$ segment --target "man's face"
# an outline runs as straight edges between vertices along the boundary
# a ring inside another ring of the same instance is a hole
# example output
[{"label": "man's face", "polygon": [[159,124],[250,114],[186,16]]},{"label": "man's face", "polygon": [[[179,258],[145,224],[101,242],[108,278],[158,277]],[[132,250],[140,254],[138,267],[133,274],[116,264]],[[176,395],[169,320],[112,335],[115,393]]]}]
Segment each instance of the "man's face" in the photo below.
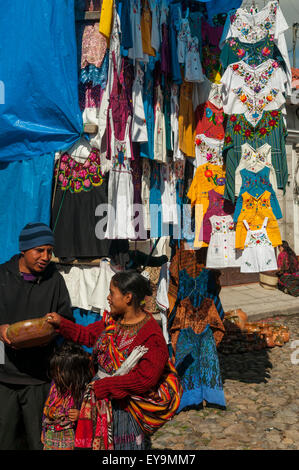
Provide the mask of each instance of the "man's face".
[{"label": "man's face", "polygon": [[25,267],[27,272],[27,270],[30,272],[40,273],[44,271],[51,260],[52,256],[53,248],[51,245],[45,245],[37,247],[22,252],[23,257],[21,263],[23,268]]}]

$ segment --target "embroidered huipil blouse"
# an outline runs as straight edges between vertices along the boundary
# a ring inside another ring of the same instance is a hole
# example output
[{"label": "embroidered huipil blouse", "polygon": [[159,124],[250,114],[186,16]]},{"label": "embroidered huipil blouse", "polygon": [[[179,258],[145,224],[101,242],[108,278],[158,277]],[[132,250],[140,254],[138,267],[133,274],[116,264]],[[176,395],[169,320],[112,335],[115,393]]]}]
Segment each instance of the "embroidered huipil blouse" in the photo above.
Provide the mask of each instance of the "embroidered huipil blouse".
[{"label": "embroidered huipil blouse", "polygon": [[234,114],[229,117],[227,123],[223,149],[223,156],[226,167],[226,180],[225,197],[234,201],[235,195],[235,173],[241,159],[242,153],[242,144],[249,143],[255,150],[267,142],[271,147],[271,160],[276,173],[277,185],[278,189],[285,189],[288,179],[288,173],[285,143],[287,132],[281,111],[275,110],[271,111],[265,111],[257,126],[253,126],[244,115],[238,115]]},{"label": "embroidered huipil blouse", "polygon": [[195,136],[195,149],[196,157],[193,163],[195,167],[208,163],[214,165],[218,165],[222,166],[223,164],[222,150],[223,146],[223,140],[218,140],[208,137],[204,134],[200,134]]},{"label": "embroidered huipil blouse", "polygon": [[210,221],[212,228],[211,237],[207,255],[206,267],[211,268],[234,267],[238,267],[240,264],[240,253],[235,248],[235,232],[233,219],[231,215],[227,215],[223,216],[211,216]]},{"label": "embroidered huipil blouse", "polygon": [[220,57],[224,71],[228,66],[241,60],[251,66],[258,66],[263,62],[270,59],[278,61],[281,65],[285,66],[284,62],[274,40],[274,35],[267,35],[264,39],[252,44],[241,41],[239,38],[231,38],[226,40],[222,49]]},{"label": "embroidered huipil blouse", "polygon": [[268,60],[253,68],[242,61],[229,65],[221,79],[223,86],[222,92],[223,94],[223,109],[226,114],[244,114],[246,118],[253,126],[257,125],[262,116],[263,111],[270,110],[279,109],[285,106],[286,76],[284,71],[277,61]]},{"label": "embroidered huipil blouse", "polygon": [[245,219],[247,222],[250,230],[257,230],[261,228],[266,217],[268,218],[267,231],[268,236],[274,248],[275,247],[281,245],[282,243],[279,227],[271,206],[271,192],[266,191],[256,198],[245,191],[242,195],[242,207],[236,226],[236,238],[235,247],[239,249],[244,249],[245,242],[247,234],[247,230],[243,222]]},{"label": "embroidered huipil blouse", "polygon": [[263,9],[256,13],[251,13],[242,8],[237,9],[227,16],[219,46],[222,49],[226,40],[232,38],[238,38],[240,41],[253,44],[263,39],[268,35],[273,35],[276,44],[286,65],[288,85],[288,93],[290,93],[291,89],[292,76],[287,46],[284,33],[288,30],[289,27],[284,17],[278,2],[279,1],[270,1]]},{"label": "embroidered huipil blouse", "polygon": [[275,171],[272,165],[271,156],[271,146],[267,143],[263,145],[255,150],[247,141],[246,143],[242,145],[242,156],[239,164],[236,169],[235,176],[235,196],[239,195],[242,184],[241,170],[245,168],[252,172],[257,173],[265,167],[269,167],[269,180],[275,193],[277,192],[277,184]]},{"label": "embroidered huipil blouse", "polygon": [[257,198],[267,190],[271,194],[270,201],[274,216],[278,219],[282,218],[281,210],[275,193],[269,180],[270,168],[265,167],[256,173],[244,168],[240,171],[242,180],[242,185],[240,189],[240,192],[238,197],[234,214],[234,221],[237,221],[241,211],[243,202],[242,195],[245,192]]}]

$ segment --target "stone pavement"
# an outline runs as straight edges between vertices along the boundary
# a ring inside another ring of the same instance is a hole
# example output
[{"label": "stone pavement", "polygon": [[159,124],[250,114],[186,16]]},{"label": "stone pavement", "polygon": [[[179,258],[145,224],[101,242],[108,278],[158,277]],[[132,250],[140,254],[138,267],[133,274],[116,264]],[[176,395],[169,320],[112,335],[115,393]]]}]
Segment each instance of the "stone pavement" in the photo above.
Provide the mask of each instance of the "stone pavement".
[{"label": "stone pavement", "polygon": [[222,287],[220,294],[220,298],[225,312],[236,308],[241,308],[248,316],[249,321],[252,321],[275,315],[287,315],[299,313],[299,297],[296,298],[284,293],[277,289],[273,290],[264,289],[259,283],[254,283],[250,284],[246,284],[236,286]]},{"label": "stone pavement", "polygon": [[[274,348],[227,355],[219,354],[219,358],[226,403],[226,410],[208,407],[204,404],[203,409],[183,411],[177,415],[152,437],[152,448],[164,450],[299,450],[299,315],[284,315],[279,317],[270,317],[275,321],[288,326],[290,331],[290,341],[283,346]],[[247,304],[249,313],[255,313],[253,309],[254,301]],[[244,297],[244,307],[250,294],[246,293]],[[226,305],[232,305],[233,301],[226,298]],[[257,310],[264,299],[255,303]],[[275,291],[268,291],[270,298]],[[298,341],[297,346],[293,341]]]},{"label": "stone pavement", "polygon": [[219,357],[226,403],[226,410],[215,407],[207,407],[205,403],[201,409],[195,409],[181,412],[152,437],[152,449],[186,450],[299,450],[299,299],[277,290],[268,290],[256,283],[237,286],[222,287],[220,295],[224,311],[240,308],[247,313],[249,321],[264,319],[273,320],[289,327],[291,340],[283,346],[229,355],[219,353]]}]

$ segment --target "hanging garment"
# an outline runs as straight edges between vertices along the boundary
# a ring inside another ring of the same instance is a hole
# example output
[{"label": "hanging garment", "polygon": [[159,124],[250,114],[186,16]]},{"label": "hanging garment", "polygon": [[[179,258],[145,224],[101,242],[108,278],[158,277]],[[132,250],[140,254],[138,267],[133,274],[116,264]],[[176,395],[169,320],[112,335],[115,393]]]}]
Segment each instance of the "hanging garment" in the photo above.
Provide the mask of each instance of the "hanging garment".
[{"label": "hanging garment", "polygon": [[154,160],[164,163],[168,162],[167,161],[166,139],[166,135],[165,118],[163,110],[163,96],[161,86],[157,85],[155,89],[155,100],[154,113],[155,117],[154,134]]},{"label": "hanging garment", "polygon": [[243,253],[241,259],[241,272],[260,272],[277,270],[277,263],[274,249],[267,234],[266,227],[268,221],[266,217],[263,223],[261,229],[252,231],[249,226],[246,220],[242,220],[247,230],[247,234]]},{"label": "hanging garment", "polygon": [[208,163],[212,165],[217,165],[222,166],[223,164],[222,150],[223,146],[223,140],[217,140],[213,138],[206,137],[205,133],[196,135],[195,140],[195,147],[196,157],[194,161],[194,165],[197,169],[197,167]]},{"label": "hanging garment", "polygon": [[274,40],[274,35],[268,35],[264,38],[256,43],[247,43],[242,41],[238,38],[231,38],[226,40],[223,47],[220,55],[220,59],[224,70],[230,65],[241,60],[252,67],[257,67],[263,62],[270,59],[279,62],[281,66],[285,67],[285,65],[278,48]]},{"label": "hanging garment", "polygon": [[141,21],[140,25],[141,27],[142,43],[143,53],[151,56],[155,56],[155,51],[151,44],[152,22],[152,16],[148,0],[142,0],[142,6]]},{"label": "hanging garment", "polygon": [[241,254],[240,251],[235,249],[235,230],[232,215],[218,216],[214,216],[210,217],[211,229],[211,236],[207,254],[206,268],[212,268],[239,267]]},{"label": "hanging garment", "polygon": [[105,310],[109,310],[109,305],[106,297],[109,295],[110,281],[115,273],[111,268],[110,263],[108,259],[103,258],[100,262],[99,266],[71,266],[62,264],[58,265],[58,269],[64,279],[70,296],[71,306],[89,311],[90,310],[96,311]]},{"label": "hanging garment", "polygon": [[206,77],[214,83],[219,83],[221,78],[222,73],[222,69],[221,65],[220,56],[221,51],[219,47],[219,42],[223,32],[223,25],[215,26],[203,20],[201,25],[202,43],[202,63],[203,71]]},{"label": "hanging garment", "polygon": [[185,58],[185,80],[188,82],[203,82],[205,78],[204,77],[200,57],[199,42],[197,36],[193,37],[189,37],[187,45],[186,57]]},{"label": "hanging garment", "polygon": [[210,404],[215,404],[219,406],[225,407],[226,405],[217,350],[212,331],[208,324],[201,334],[196,334],[191,327],[182,329],[179,335],[177,345],[177,350],[175,360],[175,367],[180,377],[180,381],[183,389],[183,392],[177,413],[189,407],[193,407],[202,404],[203,400]]},{"label": "hanging garment", "polygon": [[148,141],[140,144],[140,155],[147,158],[154,159],[154,132],[155,126],[154,103],[153,99],[154,93],[154,62],[150,60],[149,65],[148,63],[144,74],[143,95],[143,100],[145,116],[147,129]]},{"label": "hanging garment", "polygon": [[159,52],[160,48],[160,40],[159,21],[160,7],[157,1],[158,0],[149,0],[149,3],[151,11],[151,45],[157,53]]},{"label": "hanging garment", "polygon": [[162,222],[166,224],[170,223],[176,226],[178,226],[179,221],[177,201],[176,180],[173,165],[169,163],[161,166],[161,193],[162,215]]},{"label": "hanging garment", "polygon": [[220,108],[216,107],[212,102],[206,100],[206,102],[197,106],[195,111],[196,129],[196,134],[204,134],[206,137],[221,140],[223,141],[225,133],[225,115],[222,107]]},{"label": "hanging garment", "polygon": [[112,167],[109,173],[108,198],[107,229],[105,235],[105,239],[134,239],[136,236],[133,224],[134,213],[133,209],[134,197],[134,192],[131,167],[130,163],[131,157],[131,144],[129,135],[130,121],[129,116],[126,126],[124,140],[118,140],[115,136],[113,120],[111,112],[110,117],[112,134],[111,135],[111,153]]},{"label": "hanging garment", "polygon": [[107,39],[99,30],[99,24],[97,21],[96,23],[92,22],[81,27],[82,29],[82,37],[81,42],[82,46],[81,57],[81,70],[91,64],[98,68],[100,68],[103,62],[106,53],[107,47]]},{"label": "hanging garment", "polygon": [[179,125],[178,121],[179,115],[179,85],[173,84],[171,88],[171,116],[170,120],[171,124],[171,144],[173,152],[173,161],[179,160],[183,160],[184,156],[179,147]]},{"label": "hanging garment", "polygon": [[228,13],[230,10],[235,9],[240,7],[242,3],[242,0],[215,0],[207,2],[206,6],[208,17],[209,22],[212,23],[215,19],[216,16],[220,14]]},{"label": "hanging garment", "polygon": [[113,21],[113,10],[114,4],[113,0],[103,0],[102,4],[101,15],[100,19],[99,30],[106,38],[110,37]]},{"label": "hanging garment", "polygon": [[187,49],[188,43],[191,37],[191,33],[189,23],[188,13],[188,9],[187,8],[186,16],[181,18],[180,21],[180,28],[178,32],[177,39],[177,46],[178,62],[181,64],[185,64],[186,59]]},{"label": "hanging garment", "polygon": [[80,162],[67,153],[62,154],[61,158],[55,164],[55,181],[57,185],[54,195],[51,226],[55,236],[55,256],[61,258],[105,257],[109,256],[111,241],[105,240],[100,228],[104,214],[96,215],[96,210],[107,205],[108,199],[108,184],[107,177],[102,174],[100,154],[98,149],[93,148],[84,163]]},{"label": "hanging garment", "polygon": [[224,140],[223,155],[226,167],[226,178],[225,197],[234,201],[235,195],[235,171],[241,159],[242,153],[242,144],[248,142],[255,150],[267,142],[271,147],[271,160],[276,173],[277,188],[285,190],[288,179],[288,173],[285,142],[287,131],[281,111],[275,110],[264,112],[256,128],[249,123],[244,115],[233,115],[228,118]]},{"label": "hanging garment", "polygon": [[271,158],[271,147],[269,144],[265,144],[255,150],[247,141],[245,144],[242,144],[242,156],[239,164],[236,169],[235,176],[235,196],[239,195],[242,184],[241,170],[246,169],[252,172],[257,173],[265,167],[269,168],[269,181],[272,187],[274,192],[277,193],[277,184],[275,171],[272,165]]},{"label": "hanging garment", "polygon": [[180,85],[182,82],[182,78],[180,66],[178,59],[177,46],[177,34],[180,28],[180,21],[182,17],[182,8],[181,4],[177,3],[175,4],[169,4],[169,34],[170,42],[171,62],[170,60],[171,68],[171,73],[173,82]]},{"label": "hanging garment", "polygon": [[219,47],[222,48],[226,39],[233,38],[237,38],[244,42],[251,43],[256,43],[264,38],[268,35],[274,35],[274,40],[279,50],[286,65],[288,83],[287,92],[290,93],[291,89],[291,84],[292,78],[288,51],[284,32],[285,33],[289,28],[283,15],[278,0],[268,2],[266,6],[256,13],[250,13],[245,10],[246,9],[240,8],[228,14],[224,28],[222,37],[220,41]]},{"label": "hanging garment", "polygon": [[147,55],[143,51],[143,47],[141,25],[141,0],[130,0],[130,18],[132,34],[133,47],[128,50],[128,57],[134,61],[137,60],[147,62],[148,60]]},{"label": "hanging garment", "polygon": [[150,230],[150,190],[151,172],[151,168],[150,161],[146,158],[142,158],[142,169],[141,192],[141,196],[143,211],[143,221],[145,230]]},{"label": "hanging garment", "polygon": [[201,333],[208,324],[212,329],[217,346],[222,339],[224,331],[222,320],[224,314],[221,303],[218,297],[213,290],[210,285],[214,278],[214,274],[207,269],[203,269],[198,276],[194,278],[189,276],[188,272],[184,268],[179,272],[178,287],[178,294],[174,308],[169,314],[168,323],[169,333],[171,337],[171,342],[175,355],[177,351],[177,342],[180,332],[184,328],[191,327],[196,334]]},{"label": "hanging garment", "polygon": [[194,247],[200,248],[202,246],[202,239],[201,232],[203,219],[209,205],[208,193],[212,188],[218,193],[222,195],[224,194],[225,182],[225,169],[221,166],[208,163],[207,164],[201,165],[197,167],[195,174],[187,195],[191,202],[191,207],[195,206],[195,234]]},{"label": "hanging garment", "polygon": [[167,327],[167,311],[169,307],[168,297],[169,277],[169,271],[170,261],[161,266],[157,289],[156,302],[159,309],[161,318],[163,335],[167,344],[171,343]]},{"label": "hanging garment", "polygon": [[195,157],[195,147],[194,143],[195,131],[195,119],[192,100],[192,95],[193,83],[188,82],[184,81],[180,88],[179,115],[178,119],[179,131],[179,147],[182,152],[187,156],[191,157]]},{"label": "hanging garment", "polygon": [[255,127],[263,116],[263,111],[275,110],[282,109],[285,114],[285,98],[284,94],[286,90],[286,74],[277,61],[268,60],[255,67],[251,67],[243,61],[229,65],[221,79],[223,86],[222,93],[223,105],[223,109],[226,114],[243,114],[250,123]]},{"label": "hanging garment", "polygon": [[206,103],[209,102],[219,109],[222,109],[223,105],[222,98],[222,83],[212,83],[210,80],[206,79],[202,83],[198,84],[194,84],[193,89],[193,97],[194,109],[196,110],[197,107]]},{"label": "hanging garment", "polygon": [[148,141],[148,138],[146,122],[144,109],[143,98],[142,96],[144,79],[144,73],[139,63],[137,63],[135,69],[136,73],[135,78],[132,89],[132,104],[133,110],[132,131],[132,142],[144,142]]},{"label": "hanging garment", "polygon": [[[208,194],[209,204],[207,211],[203,219],[202,232],[202,238],[205,243],[209,244],[210,242],[212,231],[216,233],[220,231],[217,227],[215,232],[212,228],[211,216],[218,216],[224,217],[222,216],[232,215],[234,212],[234,206],[231,201],[224,199],[224,197],[212,189]],[[231,231],[231,225],[229,224],[230,229]]]},{"label": "hanging garment", "polygon": [[257,198],[266,191],[269,191],[271,195],[270,201],[274,216],[278,219],[282,218],[282,213],[275,193],[269,180],[270,169],[266,166],[256,173],[251,171],[244,167],[240,172],[242,183],[236,205],[234,216],[234,221],[237,221],[241,211],[243,202],[242,195],[244,191],[251,195]]},{"label": "hanging garment", "polygon": [[235,248],[245,249],[244,248],[247,232],[245,225],[243,224],[243,220],[246,220],[251,230],[257,230],[261,228],[266,217],[268,219],[267,228],[267,233],[273,247],[280,246],[282,242],[278,223],[273,213],[270,199],[272,194],[268,191],[265,191],[262,195],[256,198],[245,191],[242,195],[242,201],[243,199],[242,207],[236,226],[236,237]]}]

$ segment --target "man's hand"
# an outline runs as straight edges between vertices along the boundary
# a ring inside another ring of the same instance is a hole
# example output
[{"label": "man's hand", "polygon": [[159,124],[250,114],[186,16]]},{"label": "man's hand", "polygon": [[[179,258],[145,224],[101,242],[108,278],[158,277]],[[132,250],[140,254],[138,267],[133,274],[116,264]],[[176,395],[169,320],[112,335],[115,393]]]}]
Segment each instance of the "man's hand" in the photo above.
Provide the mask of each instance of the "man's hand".
[{"label": "man's hand", "polygon": [[56,312],[52,312],[45,315],[46,321],[53,325],[55,328],[59,328],[62,317],[58,314]]},{"label": "man's hand", "polygon": [[7,336],[7,330],[10,325],[8,324],[3,324],[5,325],[0,325],[0,340],[6,344],[10,345],[11,343]]},{"label": "man's hand", "polygon": [[77,409],[70,409],[68,415],[71,421],[74,422],[78,420],[79,415],[80,411]]}]

